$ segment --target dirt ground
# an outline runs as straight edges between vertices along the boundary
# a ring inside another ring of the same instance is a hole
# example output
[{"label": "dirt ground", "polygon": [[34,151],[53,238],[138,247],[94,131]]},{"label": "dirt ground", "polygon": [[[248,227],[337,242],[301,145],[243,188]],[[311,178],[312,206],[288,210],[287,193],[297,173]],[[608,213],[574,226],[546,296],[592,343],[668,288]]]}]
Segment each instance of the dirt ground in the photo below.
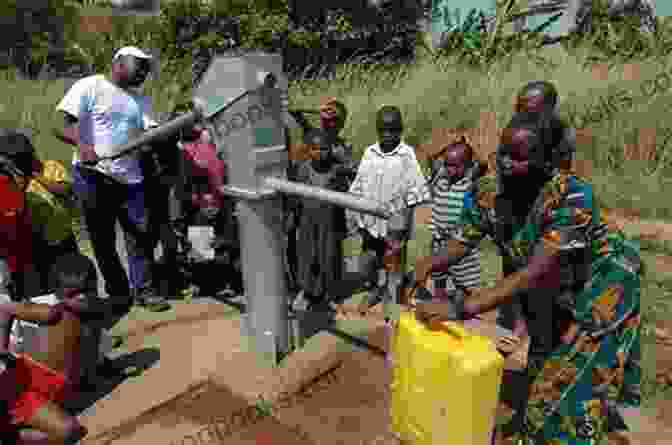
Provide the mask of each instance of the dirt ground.
[{"label": "dirt ground", "polygon": [[[277,402],[272,415],[264,415],[257,404],[260,395],[270,394],[281,384],[272,370],[260,368],[241,344],[239,318],[230,316],[219,304],[193,305],[184,304],[171,320],[148,321],[129,319],[125,328],[128,338],[125,346],[128,353],[159,347],[160,361],[141,376],[126,381],[81,418],[91,434],[83,443],[87,445],[181,444],[274,445],[278,444],[319,445],[380,445],[400,443],[390,431],[388,414],[390,371],[383,358],[365,350],[350,349],[323,355],[325,371],[334,366],[336,370],[308,384],[300,391],[290,391]],[[632,421],[636,426],[630,436],[632,445],[669,444],[672,437],[672,401],[662,401],[656,415],[644,414]],[[656,361],[662,376],[672,373],[672,339],[668,344],[658,344]],[[369,343],[385,347],[385,336],[378,319],[372,323],[368,336]],[[672,271],[672,258],[660,255],[652,267]],[[658,326],[662,332],[672,332],[672,322]],[[331,336],[324,349],[332,348],[335,337]],[[426,221],[428,215],[421,210],[417,219]],[[485,317],[492,320],[494,313]],[[503,405],[500,412],[507,412]]]},{"label": "dirt ground", "polygon": [[[81,418],[91,432],[84,444],[206,444],[312,444],[339,445],[344,444],[379,445],[400,443],[390,431],[388,390],[391,377],[391,369],[382,357],[368,351],[350,349],[345,352],[336,352],[338,359],[330,358],[336,367],[333,371],[310,382],[298,392],[291,392],[278,401],[273,416],[264,416],[251,405],[254,392],[264,393],[272,376],[239,353],[241,346],[236,340],[239,323],[234,319],[220,319],[203,310],[200,315],[193,309],[172,324],[156,323],[134,326],[130,350],[143,348],[142,337],[152,335],[163,344],[170,345],[161,349],[161,363],[133,382],[123,384],[105,400],[99,402],[96,410]],[[365,338],[374,345],[387,350],[386,334],[378,321]],[[216,330],[219,335],[210,335]]]},{"label": "dirt ground", "polygon": [[[128,350],[141,350],[153,344],[160,344],[161,360],[140,377],[125,382],[81,419],[91,432],[84,445],[182,444],[273,445],[279,444],[316,445],[370,445],[401,444],[390,430],[389,412],[389,385],[392,371],[382,357],[362,349],[338,350],[325,343],[324,349],[333,349],[334,353],[322,354],[323,361],[328,362],[322,375],[296,391],[290,391],[275,402],[272,415],[264,415],[261,405],[254,405],[261,395],[269,394],[278,383],[273,370],[261,368],[244,350],[239,334],[240,320],[224,313],[220,304],[191,305],[180,309],[174,321],[129,322]],[[657,418],[644,416],[637,420],[638,430],[632,433],[632,445],[667,443],[672,435],[672,404],[662,403]],[[371,329],[366,337],[371,344],[387,349],[386,333],[378,321],[371,321]],[[659,366],[672,366],[672,345],[664,354],[658,354]],[[503,405],[500,413],[508,411]],[[487,315],[492,321],[494,314]]]}]

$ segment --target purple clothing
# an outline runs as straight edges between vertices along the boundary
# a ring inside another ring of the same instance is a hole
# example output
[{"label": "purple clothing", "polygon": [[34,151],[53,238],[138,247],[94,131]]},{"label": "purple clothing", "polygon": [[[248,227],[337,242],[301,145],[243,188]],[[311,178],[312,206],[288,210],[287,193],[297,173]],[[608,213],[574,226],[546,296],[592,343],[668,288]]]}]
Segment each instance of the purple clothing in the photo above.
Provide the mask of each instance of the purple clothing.
[{"label": "purple clothing", "polygon": [[[131,290],[137,292],[148,287],[151,280],[150,273],[150,265],[153,255],[153,250],[150,245],[147,233],[147,213],[145,203],[144,184],[121,184],[100,173],[84,167],[76,166],[73,169],[73,189],[83,203],[86,221],[96,259],[106,283],[106,290],[109,295],[128,297]],[[115,223],[118,219],[124,231],[128,254],[129,272],[130,277],[127,278],[116,248],[116,234]]]}]

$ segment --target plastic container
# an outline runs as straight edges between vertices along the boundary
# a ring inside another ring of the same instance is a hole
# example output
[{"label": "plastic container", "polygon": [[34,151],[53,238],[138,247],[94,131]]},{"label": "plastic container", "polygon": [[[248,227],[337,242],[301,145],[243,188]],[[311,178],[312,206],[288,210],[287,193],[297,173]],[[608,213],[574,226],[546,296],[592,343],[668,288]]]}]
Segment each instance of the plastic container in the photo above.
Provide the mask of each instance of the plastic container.
[{"label": "plastic container", "polygon": [[431,330],[415,319],[414,312],[402,312],[397,326],[392,345],[394,367],[391,394],[391,414],[393,430],[403,442],[415,445],[437,445],[456,444],[485,445],[491,443],[498,403],[499,390],[504,368],[504,359],[496,349],[494,342],[488,338],[471,333],[457,323],[444,322],[441,330]]}]

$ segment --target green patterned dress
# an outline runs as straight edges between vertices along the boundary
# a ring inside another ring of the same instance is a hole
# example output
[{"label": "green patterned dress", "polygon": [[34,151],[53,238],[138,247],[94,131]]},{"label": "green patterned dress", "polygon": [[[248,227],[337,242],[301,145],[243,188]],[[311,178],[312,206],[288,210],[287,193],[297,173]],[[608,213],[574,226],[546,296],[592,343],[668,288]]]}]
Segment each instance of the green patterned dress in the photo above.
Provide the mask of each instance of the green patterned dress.
[{"label": "green patterned dress", "polygon": [[[636,407],[640,406],[640,288],[641,264],[638,246],[629,241],[602,216],[593,199],[591,185],[571,174],[563,173],[555,176],[545,185],[526,222],[516,233],[512,241],[504,245],[505,253],[516,261],[516,271],[525,267],[534,253],[546,243],[553,244],[569,261],[563,260],[558,279],[552,287],[536,294],[548,299],[548,310],[560,310],[569,315],[565,323],[555,329],[559,341],[542,353],[529,351],[528,374],[532,382],[528,398],[523,431],[517,433],[512,443],[526,445],[596,445],[606,443],[606,432],[624,427],[613,424],[620,419],[616,406]],[[468,246],[475,246],[486,236],[495,237],[496,216],[484,198],[470,196],[465,199],[462,221],[453,235]],[[576,260],[578,252],[584,252],[583,273]],[[536,334],[530,330],[532,344]]]}]

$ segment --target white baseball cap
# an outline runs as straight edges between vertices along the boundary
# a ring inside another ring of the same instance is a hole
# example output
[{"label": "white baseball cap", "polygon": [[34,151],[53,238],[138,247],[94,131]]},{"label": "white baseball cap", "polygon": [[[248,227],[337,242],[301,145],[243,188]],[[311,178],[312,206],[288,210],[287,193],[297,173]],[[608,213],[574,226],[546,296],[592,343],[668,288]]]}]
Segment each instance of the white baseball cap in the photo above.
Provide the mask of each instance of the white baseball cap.
[{"label": "white baseball cap", "polygon": [[137,58],[144,59],[152,59],[153,57],[152,55],[147,53],[136,47],[132,46],[127,46],[118,50],[113,57],[113,61],[119,57],[128,55],[133,56]]}]

